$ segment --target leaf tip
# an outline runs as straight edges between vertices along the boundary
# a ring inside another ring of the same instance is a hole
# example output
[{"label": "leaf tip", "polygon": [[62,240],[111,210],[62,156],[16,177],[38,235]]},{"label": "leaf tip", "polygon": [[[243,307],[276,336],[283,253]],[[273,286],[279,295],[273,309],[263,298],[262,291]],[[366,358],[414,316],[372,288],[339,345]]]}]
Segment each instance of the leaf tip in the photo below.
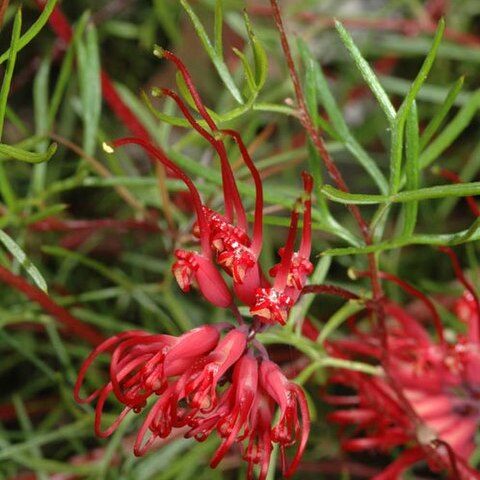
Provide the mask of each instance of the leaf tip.
[{"label": "leaf tip", "polygon": [[53,142],[48,148],[47,153],[47,158],[50,159],[56,152],[58,148],[58,147],[57,143]]}]

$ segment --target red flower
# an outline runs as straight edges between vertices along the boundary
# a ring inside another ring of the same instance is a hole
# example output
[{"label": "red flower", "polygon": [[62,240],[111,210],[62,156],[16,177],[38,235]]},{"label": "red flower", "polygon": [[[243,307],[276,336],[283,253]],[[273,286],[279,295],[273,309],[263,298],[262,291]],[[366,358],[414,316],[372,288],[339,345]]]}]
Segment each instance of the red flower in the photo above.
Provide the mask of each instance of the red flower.
[{"label": "red flower", "polygon": [[[251,353],[246,353],[236,364],[231,385],[223,395],[217,409],[209,415],[197,418],[194,428],[187,434],[202,441],[215,428],[223,439],[210,464],[214,468],[221,460],[234,442],[247,444],[242,457],[249,463],[248,479],[253,478],[253,465],[260,465],[259,480],[263,480],[267,475],[272,449],[272,443],[279,443],[282,456],[282,473],[289,478],[297,467],[305,448],[310,426],[309,414],[305,396],[301,387],[288,381],[276,364],[266,359],[257,360]],[[286,450],[299,442],[299,444],[291,464],[287,468]],[[280,410],[280,416],[277,424],[272,427],[276,405]]]},{"label": "red flower", "polygon": [[[95,430],[98,436],[105,437],[112,433],[130,410],[138,413],[150,403],[150,408],[136,438],[134,449],[135,455],[143,455],[157,438],[167,438],[174,428],[184,427],[188,429],[185,435],[203,442],[215,429],[223,441],[212,458],[211,466],[216,467],[235,443],[244,449],[243,456],[249,464],[248,478],[253,479],[253,466],[260,465],[260,479],[264,479],[268,470],[273,443],[278,443],[282,454],[284,475],[290,476],[297,467],[306,445],[310,422],[305,395],[300,387],[288,381],[278,366],[263,357],[263,351],[258,358],[247,346],[248,330],[244,327],[229,330],[221,339],[220,328],[204,326],[188,332],[178,338],[167,335],[151,335],[137,330],[120,334],[102,343],[84,362],[74,389],[75,400],[82,403],[97,401],[96,409]],[[108,382],[85,398],[79,396],[87,371],[98,356],[111,350],[110,377]],[[112,394],[124,408],[111,426],[102,432],[101,421],[106,401]],[[299,444],[289,467],[286,463],[286,450],[295,444]],[[277,405],[280,412],[278,423],[272,425]],[[228,381],[230,386],[220,391],[218,386]]]},{"label": "red flower", "polygon": [[298,219],[297,207],[292,211],[290,228],[285,247],[280,250],[281,262],[270,270],[270,275],[275,278],[273,286],[269,287],[260,287],[255,290],[255,303],[250,307],[250,312],[261,319],[261,321],[270,324],[278,323],[282,325],[286,324],[289,312],[301,294],[308,275],[312,273],[313,266],[309,259],[311,251],[311,193],[313,186],[313,181],[311,176],[305,173],[303,175],[305,195],[303,202],[304,206],[304,213],[302,237],[298,252],[294,252],[294,244],[296,239]]},{"label": "red flower", "polygon": [[[190,331],[178,338],[167,335],[153,335],[139,331],[130,331],[115,336],[100,344],[89,356],[82,365],[74,390],[74,398],[81,403],[89,403],[97,399],[95,426],[95,431],[98,436],[103,437],[110,435],[127,413],[131,410],[138,412],[146,405],[148,398],[155,394],[161,394],[167,387],[169,377],[178,375],[188,369],[193,361],[203,357],[207,354],[217,345],[219,338],[219,332],[217,328],[207,325]],[[110,381],[104,386],[96,390],[85,398],[80,397],[80,390],[83,384],[87,371],[98,356],[113,349],[110,367]],[[106,431],[102,431],[100,427],[104,404],[112,392],[125,407],[117,420]]]},{"label": "red flower", "polygon": [[[289,382],[276,364],[268,360],[262,362],[260,368],[260,383],[265,392],[269,395],[280,408],[280,416],[278,421],[271,432],[273,441],[279,443],[282,457],[283,472],[288,478],[297,467],[306,445],[309,433],[310,426],[310,422],[307,403],[303,390],[296,384]],[[289,467],[286,466],[286,449],[292,446],[299,441],[297,450]]]},{"label": "red flower", "polygon": [[193,437],[202,442],[215,428],[223,439],[222,443],[214,455],[210,464],[213,467],[217,466],[235,441],[241,438],[241,432],[248,421],[251,410],[256,399],[258,387],[258,362],[251,352],[247,352],[235,365],[233,372],[231,384],[223,394],[216,409],[209,414],[197,417],[191,424],[192,428],[186,436]]},{"label": "red flower", "polygon": [[[188,122],[215,150],[220,161],[223,188],[224,212],[220,214],[204,205],[198,192],[190,178],[168,158],[164,152],[145,141],[137,138],[126,138],[115,141],[105,149],[110,152],[115,147],[131,143],[142,146],[152,158],[157,160],[179,177],[187,185],[197,217],[192,233],[200,240],[200,252],[178,249],[174,252],[177,259],[171,269],[181,289],[187,293],[194,284],[209,302],[218,307],[235,309],[231,290],[216,267],[215,263],[231,277],[233,291],[239,300],[250,307],[250,312],[258,322],[269,324],[285,324],[290,310],[302,292],[307,277],[314,269],[309,260],[311,249],[311,196],[313,181],[310,175],[303,173],[305,195],[297,203],[292,214],[291,223],[285,247],[280,249],[281,262],[270,270],[271,277],[275,277],[272,286],[259,265],[259,257],[262,247],[263,223],[263,188],[261,178],[239,134],[232,130],[220,130],[204,105],[185,66],[174,54],[158,48],[157,54],[175,64],[183,78],[198,112],[209,129],[204,128],[195,118],[181,98],[174,92],[166,88],[156,90],[157,95],[164,95],[173,99]],[[255,187],[255,208],[252,232],[250,233],[244,206],[228,158],[224,140],[230,136],[237,144],[244,162],[251,174]],[[304,209],[302,237],[298,251],[294,250],[300,206]]]},{"label": "red flower", "polygon": [[[354,437],[344,440],[342,444],[346,450],[355,451],[373,449],[388,450],[396,446],[411,446],[384,472],[374,478],[379,479],[394,478],[418,460],[426,458],[433,468],[445,468],[459,479],[480,479],[480,474],[472,470],[466,463],[475,448],[475,433],[480,422],[480,350],[478,345],[461,338],[453,345],[434,341],[423,327],[404,309],[392,303],[387,303],[385,309],[390,318],[387,328],[388,358],[388,374],[393,383],[382,377],[371,377],[359,372],[340,371],[331,379],[331,383],[344,384],[356,390],[357,394],[351,397],[326,397],[331,403],[349,405],[350,409],[333,412],[328,418],[342,425],[357,425]],[[329,347],[333,355],[354,360],[368,356],[373,360],[381,360],[382,347],[377,333],[362,334],[357,331],[357,338],[332,342]]]},{"label": "red flower", "polygon": [[172,266],[172,271],[179,286],[184,292],[188,292],[194,279],[204,297],[212,304],[219,307],[226,308],[232,304],[232,295],[227,285],[212,262],[210,258],[196,252],[187,251],[178,249],[174,252],[177,260]]}]

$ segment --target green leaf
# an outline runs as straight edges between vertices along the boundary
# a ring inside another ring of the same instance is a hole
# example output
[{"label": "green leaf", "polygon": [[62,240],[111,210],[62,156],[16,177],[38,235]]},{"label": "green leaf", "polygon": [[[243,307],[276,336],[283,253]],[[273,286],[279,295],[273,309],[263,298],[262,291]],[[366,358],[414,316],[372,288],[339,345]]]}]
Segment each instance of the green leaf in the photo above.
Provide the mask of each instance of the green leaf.
[{"label": "green leaf", "polygon": [[330,200],[345,204],[369,205],[383,203],[400,203],[427,200],[446,197],[460,197],[480,195],[480,182],[472,182],[460,184],[434,186],[410,191],[405,191],[390,195],[380,195],[358,194],[348,193],[337,189],[329,185],[325,185],[322,189],[322,193]]},{"label": "green leaf", "polygon": [[78,40],[77,47],[77,54],[79,73],[79,83],[82,106],[82,117],[84,125],[83,136],[83,150],[89,155],[93,155],[95,151],[97,133],[101,111],[102,97],[100,78],[100,63],[96,30],[93,24],[87,25],[84,42]]},{"label": "green leaf", "polygon": [[158,314],[162,311],[151,299],[149,295],[140,288],[122,271],[118,269],[113,269],[108,266],[90,258],[78,252],[74,252],[60,247],[43,245],[41,250],[50,255],[68,258],[74,261],[82,264],[96,271],[100,274],[123,288],[141,305],[147,310]]},{"label": "green leaf", "polygon": [[403,156],[403,147],[405,124],[402,118],[399,117],[393,122],[391,130],[390,160],[390,193],[393,194],[397,192],[400,187],[401,177],[402,158]]},{"label": "green leaf", "polygon": [[264,48],[253,30],[248,16],[245,10],[244,13],[244,20],[250,45],[252,49],[253,53],[255,72],[255,80],[257,91],[261,90],[266,81],[267,77],[268,69],[268,59]]},{"label": "green leaf", "polygon": [[[322,168],[321,170],[322,162],[320,156],[317,150],[313,145],[310,140],[308,143],[308,170],[312,176],[314,181],[314,188],[316,192],[320,192],[321,187],[324,184]],[[316,195],[316,205],[318,206],[319,210],[324,218],[331,215],[330,214],[327,202],[323,195],[319,194],[321,195]]]},{"label": "green leaf", "polygon": [[314,125],[317,129],[321,125],[322,130],[326,131],[328,135],[338,141],[338,136],[329,123],[323,120],[318,111],[318,104],[317,91],[315,81],[315,62],[310,58],[304,58],[303,62],[305,65],[305,81],[303,86],[303,90],[305,95],[305,99],[308,111],[312,119]]},{"label": "green leaf", "polygon": [[402,163],[405,123],[411,107],[433,64],[442,38],[445,27],[445,23],[442,19],[439,23],[432,45],[416,77],[399,109],[392,127],[391,155],[390,162],[390,194],[394,193],[398,191],[401,185],[402,177]]},{"label": "green leaf", "polygon": [[16,61],[17,53],[17,46],[19,42],[22,20],[22,13],[20,8],[15,15],[10,46],[7,67],[4,75],[0,92],[0,140],[2,137],[8,96],[10,90],[10,86]]},{"label": "green leaf", "polygon": [[[33,102],[35,126],[35,132],[39,137],[47,135],[49,127],[48,124],[49,98],[49,84],[51,65],[51,54],[43,57],[35,75],[33,89]],[[30,191],[35,194],[39,194],[45,191],[46,185],[46,179],[47,171],[45,162],[34,166],[30,179]],[[45,139],[36,145],[36,149],[38,153],[46,153],[48,146],[48,141]]]},{"label": "green leaf", "polygon": [[0,194],[7,206],[9,210],[16,211],[17,198],[13,189],[12,185],[4,168],[0,162]]},{"label": "green leaf", "polygon": [[25,217],[19,217],[18,213],[14,210],[10,210],[3,215],[0,219],[0,229],[12,225],[18,226],[19,225],[29,225],[36,222],[40,221],[51,216],[57,215],[59,213],[64,211],[69,207],[65,204],[58,204],[50,207],[46,207],[41,209],[41,211],[29,215]]},{"label": "green leaf", "polygon": [[25,253],[17,243],[7,234],[2,230],[0,230],[0,241],[4,246],[16,260],[27,272],[31,277],[39,289],[48,294],[48,289],[47,284],[45,280],[40,272],[36,267],[29,259]]},{"label": "green leaf", "polygon": [[20,148],[9,145],[4,144],[0,144],[0,155],[8,159],[12,159],[24,162],[35,164],[42,163],[50,160],[55,153],[57,149],[57,144],[52,142],[45,153],[40,153],[30,152]]},{"label": "green leaf", "polygon": [[441,107],[433,117],[425,128],[420,139],[420,150],[423,150],[436,132],[454,104],[463,86],[464,80],[463,76],[456,81],[448,92],[444,102],[442,103]]},{"label": "green leaf", "polygon": [[421,154],[420,159],[420,165],[422,169],[429,165],[439,157],[458,137],[470,124],[473,118],[480,106],[480,90],[477,90],[468,103],[463,106],[454,118],[436,138],[430,144]]},{"label": "green leaf", "polygon": [[28,137],[31,133],[30,127],[25,120],[28,119],[22,119],[20,115],[12,108],[8,105],[7,101],[6,112],[5,117],[10,123],[23,137]]},{"label": "green leaf", "polygon": [[[50,382],[55,383],[56,379],[55,371],[33,351],[25,347],[21,342],[14,334],[10,335],[4,328],[0,328],[0,338],[2,342],[15,350],[32,364],[37,369],[42,372]],[[6,449],[3,447],[0,453],[0,457],[3,455]],[[35,438],[33,436],[29,438]],[[31,444],[31,441],[27,442]],[[13,456],[9,458],[13,458]]]},{"label": "green leaf", "polygon": [[445,22],[443,18],[439,21],[437,28],[431,47],[414,81],[411,86],[410,90],[402,103],[397,116],[402,116],[406,118],[409,110],[419,91],[426,79],[430,71],[437,54],[443,35],[445,28]]},{"label": "green leaf", "polygon": [[[335,219],[333,217],[330,212],[325,198],[321,193],[321,188],[324,183],[323,179],[322,168],[323,163],[317,150],[309,139],[308,144],[308,170],[312,175],[314,179],[314,188],[317,193],[316,198],[316,204],[319,210],[318,218],[322,221],[321,230],[328,232],[341,238],[352,244],[358,244],[358,241],[352,233]],[[314,73],[313,68],[313,59],[307,59],[306,82],[305,91],[307,106],[311,114],[316,128],[320,124],[324,130],[332,130],[330,126],[318,115],[317,108],[317,91],[315,82],[313,77]],[[332,131],[332,136],[336,137],[336,133]]]},{"label": "green leaf", "polygon": [[[7,67],[5,72],[0,91],[0,140],[3,134],[3,129],[7,105],[7,102],[17,54],[17,45],[19,40],[22,22],[22,14],[19,8],[15,16],[11,40],[11,45],[9,50]],[[14,208],[16,203],[16,196],[6,172],[4,170],[3,164],[0,163],[0,192],[9,208]]]},{"label": "green leaf", "polygon": [[349,52],[354,62],[365,81],[376,98],[390,123],[395,119],[396,112],[385,91],[381,85],[377,77],[355,44],[352,38],[340,22],[336,19],[335,25],[342,41]]},{"label": "green leaf", "polygon": [[[159,120],[167,123],[171,125],[176,126],[187,128],[190,128],[190,124],[188,122],[185,118],[177,117],[172,115],[166,114],[158,110],[152,103],[150,99],[147,94],[143,91],[141,91],[141,96],[143,101],[152,115]],[[153,87],[151,93],[153,97],[160,98],[164,96],[162,91],[156,87]],[[199,121],[200,125],[203,122]]]},{"label": "green leaf", "polygon": [[239,104],[243,104],[244,102],[241,94],[234,82],[234,81],[226,65],[221,57],[219,57],[217,52],[211,42],[201,22],[186,0],[180,0],[181,4],[189,16],[202,44],[210,58],[223,82],[232,95]]},{"label": "green leaf", "polygon": [[[198,112],[197,106],[196,106],[191,93],[183,76],[178,70],[175,75],[176,84],[180,94],[189,107],[193,110]],[[155,46],[154,50],[154,54],[160,58],[162,54],[163,47]],[[159,92],[155,88],[151,91],[157,95]]]},{"label": "green leaf", "polygon": [[316,342],[322,345],[339,326],[350,318],[355,314],[366,307],[361,302],[355,301],[350,301],[345,304],[334,313],[328,320],[324,325]]},{"label": "green leaf", "polygon": [[223,59],[223,17],[224,11],[223,0],[216,0],[215,4],[214,27],[214,45],[216,53],[219,58]]},{"label": "green leaf", "polygon": [[42,245],[42,251],[48,255],[63,257],[71,259],[92,269],[114,283],[122,287],[127,291],[131,292],[134,288],[134,285],[126,275],[118,269],[113,269],[105,265],[100,262],[78,252],[74,252],[57,246]]},{"label": "green leaf", "polygon": [[21,220],[27,225],[38,222],[45,219],[49,217],[55,216],[59,214],[68,210],[69,206],[68,204],[58,204],[47,207],[42,207],[41,210],[33,214],[28,215],[28,216]]},{"label": "green leaf", "polygon": [[[480,169],[480,142],[477,141],[477,143],[466,158],[461,169],[458,173],[458,177],[464,182],[468,182],[476,178]],[[455,205],[458,201],[458,199],[452,198],[442,200],[435,212],[435,216],[441,221],[444,221],[452,211]],[[438,167],[434,165],[431,169],[432,173],[438,174]]]},{"label": "green leaf", "polygon": [[65,92],[71,83],[71,79],[74,56],[78,41],[83,34],[87,24],[89,16],[88,12],[85,12],[77,23],[74,30],[71,42],[64,56],[50,102],[48,109],[47,129],[51,130]]},{"label": "green leaf", "polygon": [[159,128],[158,124],[150,114],[144,103],[138,97],[138,95],[133,92],[128,88],[121,84],[116,82],[115,87],[123,101],[132,111],[141,122],[154,139],[159,133]]},{"label": "green leaf", "polygon": [[[0,459],[1,461],[10,459],[34,446],[43,446],[63,440],[68,441],[75,437],[79,438],[91,429],[91,419],[89,416],[84,416],[79,420],[47,432],[37,432],[26,441],[4,447],[0,452]],[[48,373],[48,377],[53,381],[57,380],[56,373],[49,366],[45,364],[45,369]],[[33,354],[24,348],[19,344],[19,351],[27,358],[31,359]],[[14,337],[10,337],[10,343],[17,342]],[[3,337],[7,335],[5,331],[0,330]]]},{"label": "green leaf", "polygon": [[[42,12],[38,18],[19,40],[16,46],[16,52],[18,52],[28,45],[33,38],[40,32],[47,22],[58,0],[48,0],[42,11]],[[0,56],[0,64],[4,63],[10,56],[11,47]]]},{"label": "green leaf", "polygon": [[238,56],[242,63],[248,88],[254,97],[258,91],[256,83],[254,74],[246,57],[241,51],[234,47],[233,52]]},{"label": "green leaf", "polygon": [[360,247],[349,247],[328,249],[322,252],[321,255],[335,256],[356,255],[363,255],[371,253],[378,253],[383,251],[396,249],[411,245],[423,245],[438,246],[442,245],[453,246],[460,245],[466,243],[480,240],[480,218],[477,218],[470,227],[469,229],[454,233],[448,234],[419,234],[408,237],[398,237],[394,239],[372,245]]},{"label": "green leaf", "polygon": [[[37,70],[34,81],[33,90],[33,105],[34,109],[35,131],[38,136],[45,136],[48,132],[48,121],[49,99],[49,90],[51,63],[51,56],[45,56],[42,60]],[[46,149],[46,139],[45,141],[36,146],[38,151]]]},{"label": "green leaf", "polygon": [[[260,102],[262,103],[255,103],[252,108],[253,110],[258,111],[277,113],[294,117],[297,113],[296,109],[285,105],[274,104],[272,103]],[[226,117],[225,114],[222,118]]]},{"label": "green leaf", "polygon": [[[406,190],[415,190],[419,188],[419,131],[417,110],[415,100],[411,107],[407,118],[406,131],[406,163],[405,167],[406,175]],[[402,235],[408,236],[412,234],[415,228],[417,218],[418,206],[418,201],[413,201],[406,204],[404,208],[404,223]]]}]

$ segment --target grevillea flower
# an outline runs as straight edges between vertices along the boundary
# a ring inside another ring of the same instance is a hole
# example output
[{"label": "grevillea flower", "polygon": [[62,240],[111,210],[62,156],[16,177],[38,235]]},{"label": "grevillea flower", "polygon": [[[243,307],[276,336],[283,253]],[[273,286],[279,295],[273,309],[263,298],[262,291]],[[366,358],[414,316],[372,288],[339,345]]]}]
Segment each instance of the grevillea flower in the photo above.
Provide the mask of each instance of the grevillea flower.
[{"label": "grevillea flower", "polygon": [[[155,89],[153,94],[173,99],[189,124],[207,141],[216,152],[220,162],[223,190],[224,212],[220,213],[203,204],[199,193],[186,173],[173,163],[162,150],[139,138],[124,138],[105,146],[106,151],[112,152],[114,148],[127,144],[137,144],[147,151],[151,158],[156,159],[180,178],[188,188],[196,214],[196,221],[191,232],[200,242],[200,252],[181,249],[175,251],[176,260],[171,269],[181,289],[187,293],[193,284],[199,289],[205,298],[215,306],[236,310],[232,293],[243,303],[249,307],[251,313],[260,324],[285,324],[290,310],[300,296],[308,275],[314,270],[309,258],[311,251],[311,196],[313,181],[309,174],[303,173],[304,195],[296,204],[292,213],[290,229],[285,246],[280,249],[281,262],[269,271],[274,280],[272,285],[262,270],[258,259],[262,248],[263,224],[263,189],[260,175],[239,134],[233,130],[219,129],[204,105],[185,66],[175,55],[158,47],[155,54],[174,63],[183,79],[195,106],[207,128],[200,124],[180,97],[174,91],[164,88]],[[243,160],[250,172],[255,186],[255,205],[253,225],[251,234],[245,211],[228,157],[225,142],[229,137],[237,144]],[[303,225],[299,249],[295,252],[295,245],[300,208],[303,208]],[[218,267],[231,277],[232,285],[228,286],[220,273]]]},{"label": "grevillea flower", "polygon": [[[260,479],[265,479],[269,466],[273,443],[278,443],[282,454],[282,467],[284,475],[289,477],[297,467],[306,445],[310,422],[306,400],[302,389],[288,380],[277,365],[264,357],[264,351],[258,356],[248,344],[248,331],[246,327],[205,326],[194,329],[177,338],[169,335],[152,335],[137,330],[120,334],[102,343],[84,362],[74,389],[75,400],[82,403],[96,401],[95,431],[100,438],[110,435],[130,411],[138,413],[145,409],[149,410],[136,438],[134,449],[135,455],[143,455],[157,438],[167,438],[174,428],[186,428],[185,436],[203,441],[215,430],[222,440],[211,461],[211,467],[216,467],[235,443],[243,450],[243,457],[248,463],[248,479],[253,478],[254,465],[260,465]],[[85,397],[80,396],[86,373],[98,356],[111,351],[109,382]],[[117,419],[104,431],[101,427],[102,414],[109,396],[124,406]],[[286,450],[298,443],[292,462],[287,467]],[[275,412],[279,407],[279,420],[274,424]],[[229,384],[227,388],[218,388],[225,383]]]},{"label": "grevillea flower", "polygon": [[[212,326],[204,326],[190,331],[178,338],[168,335],[153,335],[140,331],[130,331],[112,337],[99,345],[87,358],[81,367],[74,391],[74,396],[77,401],[82,403],[91,402],[97,399],[97,405],[95,421],[95,433],[101,437],[110,435],[129,410],[133,410],[138,413],[147,404],[147,400],[154,394],[159,394],[166,389],[169,375],[175,375],[188,368],[198,357],[202,358],[207,354],[217,345],[219,338],[219,330]],[[110,381],[104,386],[96,390],[84,398],[80,397],[80,390],[83,384],[87,371],[99,355],[113,350],[110,368]],[[105,402],[112,393],[125,407],[116,422],[105,431],[101,431],[101,419]]]},{"label": "grevillea flower", "polygon": [[[307,404],[303,390],[299,386],[288,381],[276,363],[267,360],[262,362],[260,366],[260,384],[263,389],[274,401],[279,406],[280,412],[279,419],[271,432],[273,441],[279,443],[282,457],[282,461],[283,471],[286,476],[290,476],[296,468],[299,462],[307,442],[309,430],[309,417]],[[287,469],[286,462],[286,449],[294,444],[299,440],[299,446],[290,466]]]},{"label": "grevillea flower", "polygon": [[[464,337],[460,335],[455,343],[449,345],[440,334],[438,340],[433,339],[426,329],[406,309],[388,301],[384,306],[387,314],[388,377],[370,377],[363,373],[351,371],[338,371],[331,379],[331,383],[346,385],[357,392],[351,396],[325,396],[332,403],[351,407],[333,412],[329,419],[344,426],[355,425],[354,437],[343,440],[342,447],[353,452],[373,449],[387,451],[396,446],[408,447],[385,471],[375,477],[376,480],[395,479],[411,465],[423,459],[428,461],[432,469],[447,469],[455,479],[480,479],[480,474],[469,467],[467,462],[475,448],[475,434],[480,423],[480,348],[477,337],[472,337],[471,332]],[[356,332],[356,337],[329,343],[332,355],[352,360],[361,358],[381,362],[383,347],[378,332],[372,331],[367,333]],[[478,302],[469,291],[458,301],[456,309],[477,332],[479,318]]]},{"label": "grevillea flower", "polygon": [[[248,463],[248,478],[252,480],[255,467],[259,468],[259,480],[266,478],[274,443],[278,444],[282,459],[282,472],[287,478],[293,474],[305,449],[310,427],[308,407],[303,390],[286,378],[279,367],[268,359],[268,353],[254,336],[269,324],[285,324],[290,310],[302,293],[308,276],[314,269],[309,259],[311,251],[311,195],[314,182],[309,174],[303,172],[304,194],[294,205],[286,245],[279,251],[280,262],[270,270],[272,284],[262,270],[259,261],[262,246],[263,214],[263,190],[261,178],[239,134],[232,130],[219,129],[204,105],[183,63],[171,53],[158,48],[155,54],[174,63],[183,79],[203,123],[198,122],[181,98],[170,89],[156,89],[155,94],[169,97],[175,102],[187,121],[214,149],[219,158],[223,189],[224,211],[218,212],[204,204],[191,178],[169,158],[163,150],[140,138],[123,138],[104,146],[107,152],[128,144],[138,145],[183,181],[190,194],[196,217],[192,232],[199,244],[197,250],[176,249],[172,272],[182,291],[188,292],[194,285],[209,302],[218,307],[230,309],[240,325],[236,328],[231,325],[203,326],[177,337],[166,335],[153,335],[137,331],[123,333],[104,342],[89,356],[81,368],[74,392],[78,402],[96,402],[95,431],[101,437],[110,435],[130,411],[137,413],[148,410],[135,442],[134,453],[142,456],[157,438],[168,438],[174,429],[182,428],[185,435],[202,441],[215,431],[221,437],[221,442],[210,463],[214,468],[235,445]],[[230,137],[237,145],[255,185],[255,205],[253,225],[251,230],[228,157],[224,141]],[[84,398],[79,396],[86,373],[98,356],[111,352],[109,382]],[[114,399],[124,407],[113,424],[102,431],[101,422],[107,399]],[[250,327],[243,321],[233,295],[250,309],[253,319]],[[300,212],[304,217],[299,246],[295,250]],[[287,460],[287,450],[297,445],[291,461]],[[231,278],[231,285],[225,279],[226,275]]]},{"label": "grevillea flower", "polygon": [[[232,383],[223,396],[217,410],[208,416],[200,417],[188,435],[201,440],[216,427],[219,434],[224,439],[211,461],[212,468],[216,466],[234,442],[245,444],[243,458],[249,463],[248,478],[253,478],[253,466],[260,465],[259,479],[264,479],[268,471],[273,443],[279,443],[282,459],[282,471],[284,476],[290,477],[297,467],[306,445],[310,424],[308,408],[303,389],[287,379],[276,364],[266,359],[256,360],[251,353],[246,353],[234,368]],[[291,463],[287,467],[286,450],[298,442],[298,446]],[[277,405],[280,411],[278,422],[272,427]]]},{"label": "grevillea flower", "polygon": [[284,326],[290,310],[297,300],[301,293],[307,277],[313,270],[313,266],[309,259],[311,251],[311,193],[313,185],[312,177],[304,172],[304,186],[305,192],[304,205],[305,211],[304,216],[302,238],[298,252],[294,252],[294,243],[296,238],[298,218],[298,213],[296,207],[292,212],[290,228],[286,244],[279,252],[282,261],[270,270],[270,275],[275,278],[273,286],[256,288],[255,304],[249,309],[251,313],[261,318],[263,322],[271,324],[278,323]]}]

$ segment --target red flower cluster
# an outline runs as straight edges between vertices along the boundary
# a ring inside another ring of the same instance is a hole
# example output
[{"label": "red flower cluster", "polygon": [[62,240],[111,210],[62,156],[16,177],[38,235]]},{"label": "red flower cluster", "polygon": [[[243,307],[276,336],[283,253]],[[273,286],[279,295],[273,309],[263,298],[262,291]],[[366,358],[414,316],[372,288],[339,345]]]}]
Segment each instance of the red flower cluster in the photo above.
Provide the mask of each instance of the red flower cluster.
[{"label": "red flower cluster", "polygon": [[[385,306],[385,311],[388,316],[387,333],[388,357],[385,367],[389,377],[371,377],[356,371],[338,371],[331,379],[331,383],[345,385],[357,391],[353,396],[326,395],[326,399],[334,404],[351,407],[330,414],[329,419],[343,426],[356,425],[353,438],[346,438],[342,443],[343,448],[349,451],[361,451],[373,449],[387,451],[396,446],[407,446],[406,450],[384,471],[376,476],[375,480],[395,479],[411,465],[422,459],[427,459],[432,469],[446,469],[457,479],[480,479],[480,474],[469,467],[467,462],[475,447],[474,437],[480,423],[480,350],[478,340],[471,337],[471,328],[467,337],[461,337],[452,345],[445,343],[441,334],[438,341],[434,340],[419,322],[405,309],[388,301]],[[356,337],[332,342],[328,345],[332,355],[352,360],[359,359],[381,362],[383,348],[378,331],[363,333],[356,331]],[[468,314],[468,324],[476,330],[479,318],[478,302],[469,292],[458,301],[456,310],[464,317]]]},{"label": "red flower cluster", "polygon": [[[287,380],[277,365],[248,348],[248,327],[214,326],[206,325],[190,331],[177,338],[167,335],[152,335],[139,331],[125,332],[109,339],[96,348],[83,364],[74,389],[75,400],[82,403],[96,401],[95,431],[98,436],[105,437],[111,434],[130,410],[138,413],[148,405],[149,411],[137,436],[134,448],[135,455],[143,455],[157,438],[167,438],[174,428],[187,427],[186,437],[194,437],[200,441],[204,440],[215,430],[223,440],[210,462],[212,467],[216,467],[234,443],[243,446],[243,457],[248,463],[248,478],[253,478],[253,466],[260,465],[259,479],[265,479],[268,470],[273,443],[278,443],[282,454],[284,476],[290,476],[297,466],[306,445],[309,431],[309,416],[305,396],[301,388]],[[84,398],[79,395],[87,372],[97,356],[112,350],[108,383]],[[116,421],[104,431],[100,428],[105,403],[111,394],[124,406]],[[288,467],[286,459],[286,450],[298,442],[297,451]],[[278,421],[274,423],[277,406],[280,411]],[[229,387],[218,388],[228,382]],[[222,330],[227,330],[222,338]]]},{"label": "red flower cluster", "polygon": [[[187,174],[171,161],[163,151],[138,138],[123,138],[105,146],[107,152],[126,144],[137,144],[181,179],[189,189],[197,218],[192,232],[200,241],[200,251],[175,250],[177,260],[171,269],[181,289],[187,293],[194,284],[209,302],[219,307],[235,309],[232,291],[217,268],[217,265],[232,278],[233,292],[238,299],[250,308],[250,312],[258,323],[285,325],[289,313],[302,291],[308,275],[314,270],[309,258],[311,251],[311,195],[313,184],[311,176],[304,172],[303,177],[305,195],[296,202],[292,212],[289,232],[285,245],[279,252],[281,259],[279,264],[271,268],[269,274],[275,279],[271,283],[262,271],[259,261],[262,244],[263,216],[263,190],[261,178],[239,134],[233,130],[219,129],[204,105],[185,66],[174,54],[162,49],[156,49],[157,55],[173,62],[182,76],[197,110],[210,130],[203,128],[176,93],[168,89],[157,89],[156,93],[170,97],[174,100],[188,122],[213,148],[219,156],[223,187],[224,213],[217,212],[204,205],[196,188]],[[256,199],[252,234],[250,235],[246,214],[227,155],[224,140],[230,136],[237,144],[244,162],[250,171],[255,185]],[[295,243],[298,229],[299,211],[303,207],[304,214],[300,246],[295,252]]]},{"label": "red flower cluster", "polygon": [[[231,325],[203,326],[188,332],[177,338],[167,335],[154,335],[139,331],[126,332],[111,338],[96,348],[83,364],[74,391],[75,399],[81,403],[96,401],[95,431],[100,438],[110,435],[130,410],[138,413],[147,407],[149,411],[138,433],[134,448],[135,455],[143,455],[157,438],[167,438],[175,428],[183,428],[185,436],[203,440],[216,430],[222,441],[211,461],[212,468],[217,465],[235,443],[241,448],[243,457],[248,463],[248,479],[253,478],[254,466],[259,465],[259,478],[264,479],[267,474],[274,442],[278,444],[281,452],[283,474],[289,477],[297,467],[306,445],[310,426],[308,407],[303,390],[287,379],[276,364],[269,360],[266,350],[254,337],[269,324],[285,324],[290,310],[301,294],[307,278],[314,268],[309,260],[311,248],[311,195],[313,184],[310,174],[303,173],[304,194],[296,203],[292,212],[288,236],[284,248],[280,249],[280,262],[270,270],[271,283],[262,271],[259,260],[262,243],[263,213],[263,194],[261,178],[240,136],[233,130],[219,130],[203,104],[184,65],[170,52],[158,49],[157,54],[175,63],[208,130],[197,121],[179,96],[169,89],[157,90],[174,100],[188,122],[216,151],[220,160],[224,199],[224,212],[220,213],[206,206],[192,180],[162,150],[139,138],[122,138],[105,147],[106,152],[127,144],[137,144],[183,181],[189,191],[196,215],[192,233],[199,241],[199,251],[176,250],[172,271],[181,289],[187,293],[193,284],[211,304],[231,310],[240,324],[237,329]],[[227,155],[224,141],[227,136],[234,139],[254,181],[256,193],[253,228],[250,236],[247,218]],[[109,382],[84,398],[80,394],[87,370],[98,356],[111,351]],[[106,401],[113,396],[124,408],[113,424],[105,430],[100,429]],[[240,315],[234,296],[250,308],[253,319],[250,328]],[[295,249],[300,213],[303,209],[303,226],[299,248]],[[291,462],[287,461],[286,450],[298,443]],[[233,280],[231,286],[225,281],[222,270]]]}]

